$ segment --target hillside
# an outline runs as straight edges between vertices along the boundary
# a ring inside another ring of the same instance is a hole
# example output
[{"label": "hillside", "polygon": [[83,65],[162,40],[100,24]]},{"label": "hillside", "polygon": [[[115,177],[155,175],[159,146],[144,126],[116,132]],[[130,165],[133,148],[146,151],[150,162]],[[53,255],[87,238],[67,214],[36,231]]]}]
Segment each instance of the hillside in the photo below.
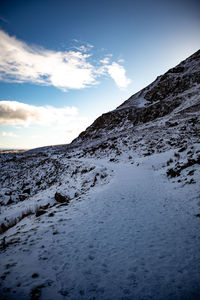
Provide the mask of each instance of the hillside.
[{"label": "hillside", "polygon": [[[139,92],[132,96],[116,109],[101,116],[76,139],[71,143],[85,148],[88,143],[97,144],[102,143],[102,141],[112,142],[113,137],[125,140],[127,135],[131,148],[135,144],[138,149],[138,142],[133,138],[139,132],[139,138],[144,137],[146,145],[151,147],[151,144],[155,144],[155,140],[158,140],[157,130],[165,135],[168,134],[167,130],[169,130],[169,139],[172,131],[176,131],[178,135],[174,146],[180,146],[183,141],[182,136],[193,136],[199,138],[198,134],[199,130],[199,113],[200,105],[199,101],[200,89],[200,50],[163,75],[158,77],[154,82]],[[157,143],[157,148],[165,149],[161,143]],[[147,133],[150,128],[151,133],[151,137],[149,141]],[[143,134],[139,131],[147,129]]]},{"label": "hillside", "polygon": [[131,97],[114,110],[101,116],[69,145],[64,145],[40,148],[18,153],[0,153],[0,202],[1,206],[0,227],[1,266],[0,270],[0,299],[86,299],[101,299],[113,300],[120,299],[189,300],[200,299],[199,270],[200,185],[200,50],[156,79],[153,83]]}]

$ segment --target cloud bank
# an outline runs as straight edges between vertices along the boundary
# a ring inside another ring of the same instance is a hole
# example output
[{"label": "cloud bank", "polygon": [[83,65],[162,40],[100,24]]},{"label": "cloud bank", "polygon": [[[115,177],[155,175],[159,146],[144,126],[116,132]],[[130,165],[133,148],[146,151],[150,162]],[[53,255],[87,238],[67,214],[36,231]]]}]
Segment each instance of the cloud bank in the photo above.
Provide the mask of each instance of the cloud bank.
[{"label": "cloud bank", "polygon": [[8,147],[8,138],[13,140],[9,147],[20,148],[33,148],[46,145],[70,143],[79,133],[87,128],[90,123],[88,119],[80,116],[76,107],[66,107],[58,108],[51,106],[39,106],[31,105],[16,101],[0,101],[0,125],[4,126],[8,126],[12,128],[16,131],[17,129],[17,134],[8,130],[0,131],[0,138],[6,142],[0,145],[3,149]]},{"label": "cloud bank", "polygon": [[0,101],[0,125],[20,125],[27,126],[33,124],[45,125],[46,126],[54,123],[58,125],[65,124],[70,121],[77,117],[78,111],[76,107],[71,107],[57,108],[50,106],[37,106],[26,104],[21,102],[13,101]]},{"label": "cloud bank", "polygon": [[[102,75],[109,75],[120,88],[125,88],[131,82],[126,76],[124,67],[116,62],[108,63],[108,59],[99,60],[99,62],[93,63],[91,61],[91,54],[86,53],[86,49],[84,46],[80,47],[74,51],[54,51],[45,49],[35,46],[31,46],[22,41],[10,36],[0,29],[0,80],[8,82],[20,82],[18,83],[29,82],[35,84],[50,85],[65,91],[69,89],[81,89],[98,83],[97,78]],[[103,74],[102,72],[102,68],[105,65]]]}]

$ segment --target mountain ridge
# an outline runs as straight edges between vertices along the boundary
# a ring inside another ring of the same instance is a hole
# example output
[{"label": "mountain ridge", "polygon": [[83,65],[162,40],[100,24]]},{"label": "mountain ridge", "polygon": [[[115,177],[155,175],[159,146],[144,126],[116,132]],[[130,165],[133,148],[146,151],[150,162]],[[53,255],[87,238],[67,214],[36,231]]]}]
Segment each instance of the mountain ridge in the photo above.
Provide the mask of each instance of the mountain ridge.
[{"label": "mountain ridge", "polygon": [[[99,144],[119,135],[123,138],[123,135],[129,134],[130,139],[133,132],[135,131],[145,124],[150,124],[152,121],[157,127],[156,122],[164,117],[172,118],[172,122],[176,122],[174,118],[179,120],[179,127],[180,135],[184,134],[184,119],[186,122],[190,118],[189,111],[193,110],[193,114],[195,118],[199,111],[200,77],[200,50],[199,50],[180,63],[175,67],[168,70],[165,74],[160,76],[152,83],[132,96],[115,109],[98,117],[93,123],[74,140],[72,141],[71,146],[76,148],[78,147],[89,148],[90,144]],[[163,119],[163,124],[170,120]],[[161,126],[160,130],[166,130],[166,128]],[[199,128],[199,120],[197,117],[197,124]]]}]

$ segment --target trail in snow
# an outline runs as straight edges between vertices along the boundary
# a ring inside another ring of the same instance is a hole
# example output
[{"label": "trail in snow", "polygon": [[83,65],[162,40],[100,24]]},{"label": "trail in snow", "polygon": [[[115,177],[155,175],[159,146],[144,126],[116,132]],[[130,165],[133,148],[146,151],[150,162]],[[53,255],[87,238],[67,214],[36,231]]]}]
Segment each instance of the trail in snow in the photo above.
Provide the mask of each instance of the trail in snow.
[{"label": "trail in snow", "polygon": [[[10,292],[6,292],[8,299],[27,299],[33,289],[33,293],[40,295],[40,299],[132,299],[200,299],[200,286],[199,219],[194,216],[198,208],[195,196],[199,192],[193,190],[193,186],[189,186],[175,189],[161,173],[152,169],[153,159],[148,157],[139,166],[122,164],[114,165],[115,176],[112,182],[100,189],[91,192],[78,202],[73,202],[67,207],[61,207],[55,211],[55,217],[42,216],[37,223],[32,216],[27,226],[24,219],[18,226],[18,233],[14,235],[13,239],[20,238],[20,242],[10,245],[2,255],[2,267],[10,270],[3,285],[12,287]],[[38,273],[38,277],[32,278],[33,273]]]}]

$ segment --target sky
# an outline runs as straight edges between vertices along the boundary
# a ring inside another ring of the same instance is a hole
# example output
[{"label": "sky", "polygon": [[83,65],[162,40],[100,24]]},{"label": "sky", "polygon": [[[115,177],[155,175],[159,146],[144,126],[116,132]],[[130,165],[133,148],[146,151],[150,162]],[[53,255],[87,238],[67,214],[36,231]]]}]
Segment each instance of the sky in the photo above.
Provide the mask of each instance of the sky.
[{"label": "sky", "polygon": [[91,124],[99,115],[114,109],[136,92],[143,88],[169,69],[177,64],[200,48],[200,2],[195,0],[170,0],[166,1],[158,0],[143,0],[137,1],[131,0],[44,0],[0,0],[0,148],[9,148],[28,149],[42,146],[69,143]]}]

